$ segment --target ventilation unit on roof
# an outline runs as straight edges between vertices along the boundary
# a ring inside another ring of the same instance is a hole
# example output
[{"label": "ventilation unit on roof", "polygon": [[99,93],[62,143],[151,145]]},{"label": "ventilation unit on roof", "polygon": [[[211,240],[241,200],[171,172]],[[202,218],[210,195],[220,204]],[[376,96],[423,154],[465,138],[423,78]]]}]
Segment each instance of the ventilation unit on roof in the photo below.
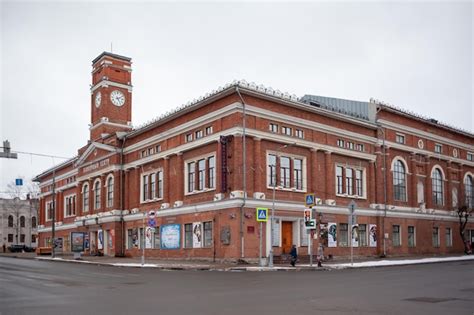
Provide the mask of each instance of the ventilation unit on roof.
[{"label": "ventilation unit on roof", "polygon": [[321,105],[317,103],[310,101],[309,104],[316,107],[321,107]]}]

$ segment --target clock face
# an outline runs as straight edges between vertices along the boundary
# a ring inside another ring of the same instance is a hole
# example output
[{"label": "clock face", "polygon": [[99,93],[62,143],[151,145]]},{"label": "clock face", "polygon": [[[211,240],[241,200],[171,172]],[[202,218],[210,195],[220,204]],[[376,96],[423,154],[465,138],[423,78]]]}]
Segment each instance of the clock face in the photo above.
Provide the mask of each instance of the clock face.
[{"label": "clock face", "polygon": [[110,95],[110,98],[113,104],[117,106],[121,106],[124,105],[125,101],[125,97],[123,93],[122,92],[118,90],[114,90]]},{"label": "clock face", "polygon": [[100,91],[96,93],[95,98],[95,106],[98,107],[100,106],[101,102],[101,93]]}]

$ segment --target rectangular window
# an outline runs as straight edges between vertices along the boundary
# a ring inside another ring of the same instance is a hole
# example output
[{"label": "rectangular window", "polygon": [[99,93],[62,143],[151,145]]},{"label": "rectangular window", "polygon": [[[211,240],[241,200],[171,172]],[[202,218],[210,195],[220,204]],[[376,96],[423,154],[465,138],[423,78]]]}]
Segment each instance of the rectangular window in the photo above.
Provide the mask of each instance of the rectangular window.
[{"label": "rectangular window", "polygon": [[276,155],[274,155],[270,154],[269,156],[268,154],[268,171],[269,181],[268,179],[269,186],[273,186],[272,187],[276,186]]},{"label": "rectangular window", "polygon": [[148,182],[148,175],[143,175],[142,178],[142,201],[144,201],[148,200],[148,193],[149,189]]},{"label": "rectangular window", "polygon": [[147,151],[146,150],[142,150],[141,153],[141,157],[146,157]]},{"label": "rectangular window", "polygon": [[303,161],[300,159],[294,159],[294,176],[293,174],[294,180],[294,187],[299,190],[301,190],[303,189],[302,166]]},{"label": "rectangular window", "polygon": [[205,184],[205,180],[206,160],[204,159],[198,161],[198,190],[204,190]]},{"label": "rectangular window", "polygon": [[25,234],[20,234],[20,243],[24,243],[25,241]]},{"label": "rectangular window", "polygon": [[213,156],[208,158],[208,187],[211,188],[215,188],[215,159]]},{"label": "rectangular window", "polygon": [[452,247],[452,229],[450,228],[446,228],[445,234],[446,240],[445,239],[446,243],[446,247]]},{"label": "rectangular window", "polygon": [[413,226],[408,226],[408,247],[414,247],[416,246],[416,242],[415,227]]},{"label": "rectangular window", "polygon": [[190,142],[193,141],[193,135],[191,132],[189,135],[188,133],[185,137],[186,142]]},{"label": "rectangular window", "polygon": [[46,221],[48,221],[52,220],[55,206],[55,202],[53,201],[49,201],[51,202],[46,203]]},{"label": "rectangular window", "polygon": [[69,196],[65,197],[64,203],[65,205],[65,217],[67,217],[74,216],[75,214],[76,203],[76,199],[75,195],[73,196]]},{"label": "rectangular window", "polygon": [[304,138],[304,134],[303,130],[297,129],[295,131],[295,136],[302,139]]},{"label": "rectangular window", "polygon": [[282,133],[288,136],[292,136],[292,128],[288,127],[282,126]]},{"label": "rectangular window", "polygon": [[193,234],[192,223],[190,224],[185,224],[185,244],[184,242],[185,248],[192,248],[193,246]]},{"label": "rectangular window", "polygon": [[401,246],[400,231],[400,226],[398,225],[393,225],[392,230],[392,244],[394,247],[397,246]]},{"label": "rectangular window", "polygon": [[155,153],[157,153],[161,152],[161,145],[156,145],[155,149]]},{"label": "rectangular window", "polygon": [[201,130],[199,130],[195,132],[195,139],[199,139],[203,137],[203,131]]},{"label": "rectangular window", "polygon": [[31,237],[31,241],[32,243],[36,243],[36,235],[32,234]]},{"label": "rectangular window", "polygon": [[336,169],[336,178],[337,190],[337,194],[343,194],[343,167],[339,166],[337,166]]},{"label": "rectangular window", "polygon": [[150,199],[152,199],[156,198],[156,175],[157,174],[153,173],[151,174],[150,175],[150,184],[151,192]]},{"label": "rectangular window", "polygon": [[276,124],[270,123],[269,125],[269,129],[271,132],[278,133],[278,125]]},{"label": "rectangular window", "polygon": [[188,163],[188,192],[193,192],[195,189],[195,162],[190,162],[192,163]]},{"label": "rectangular window", "polygon": [[442,152],[442,145],[440,144],[435,144],[435,153],[437,153],[441,154]]},{"label": "rectangular window", "polygon": [[346,149],[354,150],[354,143],[352,142],[347,142],[346,146],[348,148]]},{"label": "rectangular window", "polygon": [[359,151],[363,152],[364,150],[364,145],[362,144],[357,144],[356,146],[356,150]]},{"label": "rectangular window", "polygon": [[348,246],[348,224],[344,223],[340,223],[339,226],[339,246],[344,247]]},{"label": "rectangular window", "polygon": [[213,231],[212,227],[212,223],[210,220],[209,222],[205,222],[203,223],[204,233],[203,243],[203,247],[212,247],[213,234],[212,231]]},{"label": "rectangular window", "polygon": [[437,227],[433,227],[432,236],[432,241],[433,247],[439,247],[439,228]]},{"label": "rectangular window", "polygon": [[362,247],[366,247],[367,245],[367,225],[365,224],[359,224],[358,229],[359,227],[359,246]]},{"label": "rectangular window", "polygon": [[353,170],[350,168],[346,168],[346,193],[349,195],[353,195]]},{"label": "rectangular window", "polygon": [[213,132],[213,127],[211,126],[209,126],[205,128],[205,132],[206,136],[212,134]]},{"label": "rectangular window", "polygon": [[474,161],[474,154],[470,152],[467,152],[467,160],[470,161]]},{"label": "rectangular window", "polygon": [[280,185],[284,188],[289,188],[290,186],[290,158],[286,157],[281,157],[280,160]]},{"label": "rectangular window", "polygon": [[340,147],[344,148],[345,147],[345,143],[344,140],[338,139],[337,142],[337,146]]},{"label": "rectangular window", "polygon": [[153,148],[148,148],[148,156],[153,154]]},{"label": "rectangular window", "polygon": [[162,171],[158,171],[157,174],[157,198],[163,198],[163,173]]},{"label": "rectangular window", "polygon": [[361,170],[356,170],[356,194],[357,196],[362,197],[363,195],[363,171]]},{"label": "rectangular window", "polygon": [[13,242],[13,234],[8,234],[8,242],[11,243]]},{"label": "rectangular window", "polygon": [[400,144],[405,144],[405,136],[401,134],[396,134],[396,142]]}]

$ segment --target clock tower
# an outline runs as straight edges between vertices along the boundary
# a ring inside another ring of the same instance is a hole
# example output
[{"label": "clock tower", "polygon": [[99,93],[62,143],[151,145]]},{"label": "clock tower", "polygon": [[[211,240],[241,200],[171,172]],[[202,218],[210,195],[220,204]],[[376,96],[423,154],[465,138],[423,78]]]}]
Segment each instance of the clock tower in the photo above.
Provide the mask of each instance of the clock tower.
[{"label": "clock tower", "polygon": [[109,134],[112,134],[118,131],[128,131],[132,129],[131,122],[131,109],[132,95],[131,72],[131,58],[107,52],[103,52],[92,61],[91,109],[90,141],[94,141]]}]

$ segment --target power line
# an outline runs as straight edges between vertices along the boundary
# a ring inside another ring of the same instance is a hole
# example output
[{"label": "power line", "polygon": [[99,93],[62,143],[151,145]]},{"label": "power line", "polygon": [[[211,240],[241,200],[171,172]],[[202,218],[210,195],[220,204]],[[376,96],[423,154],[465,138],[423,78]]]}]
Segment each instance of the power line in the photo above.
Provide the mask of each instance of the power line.
[{"label": "power line", "polygon": [[46,157],[56,158],[65,159],[70,159],[70,157],[66,157],[51,155],[36,153],[28,152],[16,151],[12,151],[10,152],[21,154],[32,155]]}]

